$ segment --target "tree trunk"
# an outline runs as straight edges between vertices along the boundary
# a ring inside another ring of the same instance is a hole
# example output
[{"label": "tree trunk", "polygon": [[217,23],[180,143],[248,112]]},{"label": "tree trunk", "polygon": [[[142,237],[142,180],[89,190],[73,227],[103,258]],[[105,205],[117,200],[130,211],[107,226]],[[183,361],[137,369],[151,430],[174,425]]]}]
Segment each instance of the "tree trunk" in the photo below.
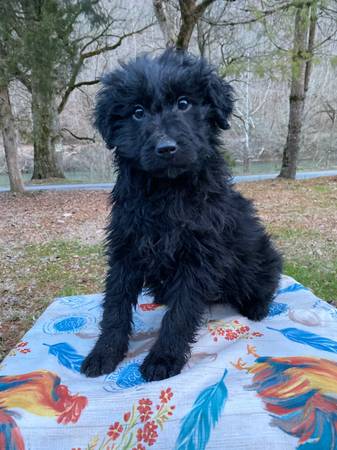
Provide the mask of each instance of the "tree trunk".
[{"label": "tree trunk", "polygon": [[308,46],[307,50],[308,56],[306,63],[305,73],[304,90],[305,98],[309,87],[310,80],[312,69],[312,65],[314,49],[317,24],[318,17],[317,16],[317,2],[315,2],[311,5],[310,12],[310,20],[308,40]]},{"label": "tree trunk", "polygon": [[65,178],[57,158],[55,146],[60,137],[59,130],[59,119],[57,110],[56,97],[51,86],[47,90],[45,86],[40,87],[39,80],[33,80],[32,85],[32,108],[33,126],[34,148],[34,169],[32,179],[61,178]]},{"label": "tree trunk", "polygon": [[166,47],[172,47],[174,44],[176,39],[175,32],[174,21],[172,16],[170,10],[169,0],[153,0],[153,5],[155,13],[157,20],[164,37]]},{"label": "tree trunk", "polygon": [[300,148],[301,133],[305,100],[305,88],[308,88],[309,78],[309,72],[306,77],[306,70],[310,70],[310,65],[308,65],[308,30],[310,26],[309,13],[309,8],[305,4],[296,8],[294,38],[291,77],[291,89],[289,101],[290,105],[289,116],[287,141],[283,153],[282,165],[279,177],[291,179],[295,179],[297,166],[297,161]]},{"label": "tree trunk", "polygon": [[10,190],[13,192],[17,192],[24,193],[24,186],[18,163],[17,150],[17,144],[14,120],[11,108],[8,86],[0,86],[0,127],[2,131],[3,140],[8,171],[10,186]]},{"label": "tree trunk", "polygon": [[195,8],[196,0],[179,0],[182,21],[176,43],[176,47],[179,49],[186,50],[188,49],[189,44],[193,31],[195,25],[198,19],[195,12]]},{"label": "tree trunk", "polygon": [[244,121],[245,143],[245,148],[243,160],[243,171],[245,174],[249,172],[250,168],[251,151],[250,146],[250,132],[251,128],[250,101],[250,66],[248,60],[248,66],[246,74],[246,87],[245,110],[246,108]]},{"label": "tree trunk", "polygon": [[175,36],[174,21],[169,6],[170,0],[153,0],[154,11],[165,40],[167,48],[175,44],[175,48],[186,51],[189,45],[194,28],[206,10],[215,0],[203,0],[198,5],[196,0],[179,0],[179,6],[181,18],[181,25],[177,37]]}]

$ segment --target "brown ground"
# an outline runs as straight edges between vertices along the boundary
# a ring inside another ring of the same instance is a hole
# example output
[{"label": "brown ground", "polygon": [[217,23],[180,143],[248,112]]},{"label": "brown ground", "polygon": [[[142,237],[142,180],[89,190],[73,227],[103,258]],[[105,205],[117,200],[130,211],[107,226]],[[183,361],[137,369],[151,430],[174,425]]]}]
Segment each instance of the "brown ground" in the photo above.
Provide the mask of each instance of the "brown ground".
[{"label": "brown ground", "polygon": [[109,212],[109,194],[104,191],[69,191],[63,192],[41,191],[22,196],[15,196],[5,193],[0,194],[0,208],[1,212],[0,231],[0,246],[19,247],[27,244],[42,243],[57,239],[64,239],[69,240],[78,239],[84,243],[92,243],[99,242],[104,235],[104,229],[106,218]]}]

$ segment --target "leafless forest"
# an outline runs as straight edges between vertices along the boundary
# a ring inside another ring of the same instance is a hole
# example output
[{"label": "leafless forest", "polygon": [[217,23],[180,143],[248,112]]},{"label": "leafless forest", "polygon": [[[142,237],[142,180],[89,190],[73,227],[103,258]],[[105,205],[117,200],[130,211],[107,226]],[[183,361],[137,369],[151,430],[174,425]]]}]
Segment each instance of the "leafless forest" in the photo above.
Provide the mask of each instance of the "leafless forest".
[{"label": "leafless forest", "polygon": [[[100,76],[118,65],[120,60],[126,60],[144,52],[156,53],[173,44],[207,58],[235,88],[236,108],[230,130],[224,133],[223,145],[237,171],[250,173],[258,162],[264,171],[280,171],[290,125],[300,126],[299,143],[298,168],[335,168],[337,164],[337,76],[337,2],[333,0],[237,0],[233,1],[215,0],[152,0],[102,0],[90,3],[103,17],[95,22],[84,10],[79,12],[64,43],[71,42],[73,50],[64,57],[55,56],[49,65],[39,67],[43,77],[52,74],[51,80],[55,88],[41,116],[51,114],[52,150],[63,173],[76,172],[86,179],[109,180],[112,174],[109,154],[91,124],[91,114]],[[26,17],[36,11],[26,12],[27,3],[34,5],[36,0],[30,2],[20,1],[12,2],[18,9],[4,11],[0,20],[0,64],[14,69],[0,70],[0,86],[7,86],[18,145],[18,164],[21,172],[31,175],[34,169],[34,151],[38,151],[39,133],[33,119],[38,110],[34,105],[45,103],[45,97],[35,89],[34,66],[26,56],[25,38],[15,26],[21,19],[27,27]],[[49,27],[42,34],[40,46],[60,39],[60,35],[51,32]],[[0,138],[0,177],[8,172],[3,144]],[[291,99],[298,102],[298,116],[289,119]],[[45,3],[57,4],[67,3],[60,0],[45,0]]]}]

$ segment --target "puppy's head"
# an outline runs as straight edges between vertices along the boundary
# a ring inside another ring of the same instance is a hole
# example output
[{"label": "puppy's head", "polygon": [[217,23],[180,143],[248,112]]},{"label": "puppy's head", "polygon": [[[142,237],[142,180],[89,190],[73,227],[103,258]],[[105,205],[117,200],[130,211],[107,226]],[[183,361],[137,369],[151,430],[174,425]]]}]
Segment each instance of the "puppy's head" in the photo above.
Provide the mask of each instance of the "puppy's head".
[{"label": "puppy's head", "polygon": [[139,57],[106,76],[102,81],[103,87],[98,94],[95,112],[95,124],[109,148],[116,148],[117,160],[127,160],[129,164],[154,176],[174,178],[185,172],[198,172],[216,150],[216,139],[219,129],[229,129],[228,119],[233,109],[232,90],[204,60],[179,51],[167,50],[161,56],[153,58],[146,56]]}]

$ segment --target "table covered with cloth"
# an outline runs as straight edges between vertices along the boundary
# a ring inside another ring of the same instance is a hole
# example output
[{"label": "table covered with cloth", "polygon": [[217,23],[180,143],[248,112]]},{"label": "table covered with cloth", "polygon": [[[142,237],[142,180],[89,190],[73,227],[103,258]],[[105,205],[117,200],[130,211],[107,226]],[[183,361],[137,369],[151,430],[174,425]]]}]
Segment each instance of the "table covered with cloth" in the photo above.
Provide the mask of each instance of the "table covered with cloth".
[{"label": "table covered with cloth", "polygon": [[138,368],[156,338],[165,307],[151,303],[152,299],[144,293],[138,297],[138,305],[133,314],[133,331],[127,356],[112,374],[94,379],[87,378],[79,373],[81,363],[92,347],[98,335],[102,294],[57,298],[47,309],[0,365],[0,450],[60,450],[165,449],[190,450],[213,449],[285,450],[289,449],[314,450],[337,450],[337,310],[290,277],[283,276],[267,318],[261,322],[252,322],[227,306],[214,306],[207,313],[188,362],[180,375],[157,382],[145,383]]}]

